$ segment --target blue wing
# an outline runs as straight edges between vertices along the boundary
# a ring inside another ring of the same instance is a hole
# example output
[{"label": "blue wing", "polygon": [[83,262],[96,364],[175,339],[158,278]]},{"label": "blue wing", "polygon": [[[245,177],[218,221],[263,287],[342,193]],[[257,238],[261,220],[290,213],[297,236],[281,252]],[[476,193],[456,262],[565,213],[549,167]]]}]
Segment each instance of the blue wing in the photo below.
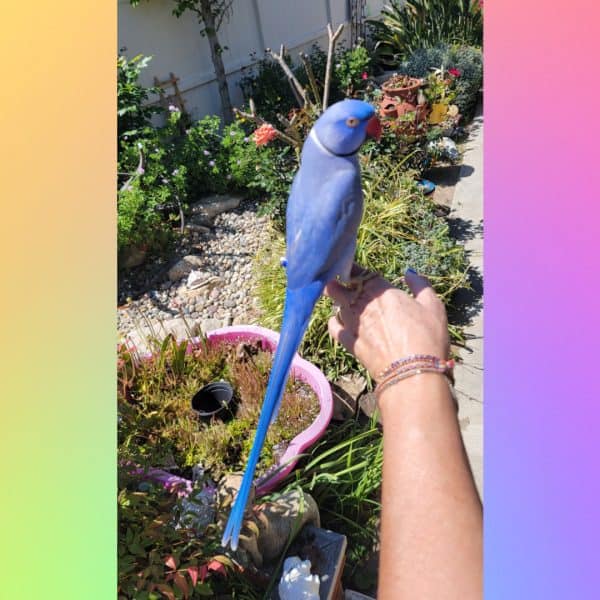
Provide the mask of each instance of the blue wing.
[{"label": "blue wing", "polygon": [[313,281],[320,280],[324,284],[339,274],[349,254],[353,257],[356,241],[356,234],[362,215],[363,205],[359,169],[348,160],[343,161],[349,166],[333,170],[334,174],[325,181],[314,181],[314,169],[309,170],[310,176],[301,168],[294,181],[288,204],[286,229],[287,285],[292,289],[304,286]]}]

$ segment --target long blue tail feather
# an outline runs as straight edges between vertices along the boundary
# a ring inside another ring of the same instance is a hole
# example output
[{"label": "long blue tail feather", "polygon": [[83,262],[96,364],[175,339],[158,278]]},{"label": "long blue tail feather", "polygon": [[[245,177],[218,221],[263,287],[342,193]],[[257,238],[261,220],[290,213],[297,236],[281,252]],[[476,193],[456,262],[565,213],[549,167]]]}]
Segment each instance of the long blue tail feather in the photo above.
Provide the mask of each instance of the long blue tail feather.
[{"label": "long blue tail feather", "polygon": [[233,551],[237,549],[244,513],[253,482],[255,471],[265,440],[269,426],[276,417],[285,388],[292,361],[306,329],[314,306],[324,287],[322,282],[314,281],[310,286],[295,290],[286,290],[286,296],[283,322],[279,342],[277,347],[253,444],[244,473],[241,485],[230,513],[221,543],[225,548],[229,543]]}]

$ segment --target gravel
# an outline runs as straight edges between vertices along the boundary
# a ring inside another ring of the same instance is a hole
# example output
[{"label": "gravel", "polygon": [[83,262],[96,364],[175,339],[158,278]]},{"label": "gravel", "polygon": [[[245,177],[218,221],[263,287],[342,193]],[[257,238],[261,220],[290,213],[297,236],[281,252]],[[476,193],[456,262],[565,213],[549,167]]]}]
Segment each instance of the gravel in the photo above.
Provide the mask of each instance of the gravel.
[{"label": "gravel", "polygon": [[[146,264],[119,275],[119,289],[118,330],[121,335],[125,335],[151,322],[159,322],[183,316],[187,321],[200,322],[213,318],[212,326],[218,321],[223,325],[256,322],[257,310],[251,293],[253,258],[261,247],[268,239],[268,216],[257,216],[257,206],[255,202],[243,201],[237,209],[216,215],[213,229],[207,232],[189,231],[178,241],[176,249],[169,259],[148,260]],[[201,259],[195,269],[207,277],[206,285],[193,289],[187,288],[187,276],[176,282],[169,281],[168,271],[178,260],[191,254]]]}]

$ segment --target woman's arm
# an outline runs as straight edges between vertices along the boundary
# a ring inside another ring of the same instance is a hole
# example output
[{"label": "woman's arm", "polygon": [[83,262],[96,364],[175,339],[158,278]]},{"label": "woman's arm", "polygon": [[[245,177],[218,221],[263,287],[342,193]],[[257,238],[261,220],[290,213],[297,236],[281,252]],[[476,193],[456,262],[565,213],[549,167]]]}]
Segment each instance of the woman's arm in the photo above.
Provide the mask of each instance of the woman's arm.
[{"label": "woman's arm", "polygon": [[[381,548],[378,599],[476,599],[482,597],[482,509],[461,438],[455,407],[446,378],[440,373],[421,373],[388,386],[378,397],[384,430],[384,454],[382,496]],[[414,295],[414,299],[381,278],[374,278],[366,282],[358,298],[352,298],[356,293],[335,283],[329,284],[327,291],[340,307],[339,316],[330,320],[329,327],[331,335],[357,356],[374,377],[397,359],[417,354],[428,354],[446,359],[449,346],[445,309],[425,278],[408,271],[406,281]]]}]

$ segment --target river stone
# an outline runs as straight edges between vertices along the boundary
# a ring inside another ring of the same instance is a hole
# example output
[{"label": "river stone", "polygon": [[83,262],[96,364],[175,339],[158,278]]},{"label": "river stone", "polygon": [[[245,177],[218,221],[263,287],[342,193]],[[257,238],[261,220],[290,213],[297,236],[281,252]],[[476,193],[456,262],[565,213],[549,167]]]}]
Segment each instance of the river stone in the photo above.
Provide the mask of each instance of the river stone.
[{"label": "river stone", "polygon": [[201,267],[204,262],[200,256],[192,255],[188,255],[179,260],[169,269],[168,276],[171,282],[175,282],[189,275],[191,271],[198,267]]},{"label": "river stone", "polygon": [[212,219],[221,213],[235,209],[240,205],[243,198],[229,195],[214,195],[202,199],[191,206],[192,220],[195,222],[200,222],[204,219]]}]

